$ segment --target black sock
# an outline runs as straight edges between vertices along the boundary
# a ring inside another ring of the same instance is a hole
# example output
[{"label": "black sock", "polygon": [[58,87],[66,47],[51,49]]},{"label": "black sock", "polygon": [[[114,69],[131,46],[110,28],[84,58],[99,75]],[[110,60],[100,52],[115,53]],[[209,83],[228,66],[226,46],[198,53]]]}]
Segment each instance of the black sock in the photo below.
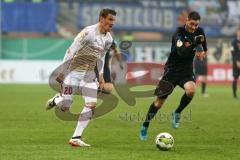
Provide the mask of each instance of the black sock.
[{"label": "black sock", "polygon": [[181,113],[186,106],[191,102],[192,98],[193,97],[188,97],[186,94],[186,92],[182,97],[179,105],[175,112],[177,113]]},{"label": "black sock", "polygon": [[237,80],[235,80],[232,82],[232,85],[233,95],[235,99],[237,96]]},{"label": "black sock", "polygon": [[81,136],[74,136],[76,137],[72,137],[72,139],[81,139]]},{"label": "black sock", "polygon": [[146,118],[143,124],[144,127],[148,127],[150,122],[156,114],[158,112],[159,108],[158,108],[154,105],[154,101],[150,106],[148,112],[146,116]]},{"label": "black sock", "polygon": [[201,93],[204,94],[205,94],[206,88],[206,82],[202,82],[201,89]]}]

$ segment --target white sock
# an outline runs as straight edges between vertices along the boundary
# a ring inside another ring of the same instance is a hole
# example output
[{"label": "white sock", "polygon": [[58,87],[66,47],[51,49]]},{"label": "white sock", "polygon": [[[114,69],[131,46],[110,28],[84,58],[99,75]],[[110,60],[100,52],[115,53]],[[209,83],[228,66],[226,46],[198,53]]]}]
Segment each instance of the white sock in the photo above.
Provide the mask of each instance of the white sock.
[{"label": "white sock", "polygon": [[87,107],[84,107],[79,117],[77,125],[74,133],[72,137],[76,137],[81,136],[84,130],[87,126],[92,116],[92,109]]}]

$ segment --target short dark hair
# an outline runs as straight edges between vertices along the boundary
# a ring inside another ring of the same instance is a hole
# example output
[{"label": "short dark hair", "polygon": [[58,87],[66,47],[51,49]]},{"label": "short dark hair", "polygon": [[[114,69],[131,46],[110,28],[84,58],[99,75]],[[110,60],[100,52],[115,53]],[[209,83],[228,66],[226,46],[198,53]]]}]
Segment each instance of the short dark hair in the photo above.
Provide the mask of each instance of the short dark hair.
[{"label": "short dark hair", "polygon": [[100,11],[99,18],[102,17],[106,18],[108,14],[112,14],[112,15],[116,16],[116,14],[117,14],[115,10],[107,8],[103,9]]},{"label": "short dark hair", "polygon": [[198,12],[194,11],[191,11],[188,15],[188,19],[191,20],[200,20],[201,18]]}]

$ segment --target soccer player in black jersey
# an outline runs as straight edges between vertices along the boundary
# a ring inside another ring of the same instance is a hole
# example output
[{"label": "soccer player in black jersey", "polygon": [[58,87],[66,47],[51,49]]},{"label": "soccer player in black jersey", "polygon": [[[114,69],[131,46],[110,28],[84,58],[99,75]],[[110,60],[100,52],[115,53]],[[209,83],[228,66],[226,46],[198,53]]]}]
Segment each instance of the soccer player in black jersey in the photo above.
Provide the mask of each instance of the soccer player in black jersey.
[{"label": "soccer player in black jersey", "polygon": [[[177,85],[184,89],[185,92],[181,99],[180,103],[176,110],[172,113],[173,117],[172,120],[172,124],[174,128],[178,128],[180,120],[180,115],[183,110],[191,101],[194,95],[196,88],[195,81],[195,77],[193,71],[193,60],[195,56],[200,59],[203,59],[207,50],[206,40],[205,35],[203,29],[199,27],[200,17],[199,13],[192,11],[188,15],[185,25],[181,27],[178,27],[172,37],[172,41],[171,52],[165,65],[165,71],[163,76],[155,90],[156,99],[150,106],[144,122],[141,127],[140,134],[140,140],[147,140],[147,132],[149,124],[152,119],[156,114],[163,104],[166,99],[171,93],[175,87]],[[171,90],[167,92],[164,92],[164,88],[169,88],[167,85],[173,86]]]},{"label": "soccer player in black jersey", "polygon": [[233,97],[237,99],[238,99],[237,94],[237,83],[240,73],[240,27],[237,31],[236,36],[233,40],[231,44],[232,61],[233,78],[234,78],[232,83]]},{"label": "soccer player in black jersey", "polygon": [[[105,83],[102,86],[102,88],[99,88],[98,91],[103,93],[107,94],[111,93],[114,87],[113,84],[114,82],[112,81],[111,70],[112,60],[115,55],[117,60],[118,60],[120,68],[123,69],[123,62],[121,57],[121,53],[118,51],[116,43],[113,40],[113,42],[105,57],[104,70],[103,78]],[[97,75],[97,77],[99,76],[98,73],[97,69],[96,67],[95,71]]]}]

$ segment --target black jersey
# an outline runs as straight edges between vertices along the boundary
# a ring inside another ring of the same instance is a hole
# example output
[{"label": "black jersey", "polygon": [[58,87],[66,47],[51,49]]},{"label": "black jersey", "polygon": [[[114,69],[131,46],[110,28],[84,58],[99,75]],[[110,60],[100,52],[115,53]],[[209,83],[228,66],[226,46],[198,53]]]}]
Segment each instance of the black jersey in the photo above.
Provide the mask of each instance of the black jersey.
[{"label": "black jersey", "polygon": [[240,74],[240,70],[237,65],[237,61],[240,61],[240,41],[238,40],[236,39],[238,38],[234,38],[231,44],[232,46],[231,50],[232,56],[232,60],[233,64],[232,66],[233,72],[233,76],[236,80],[238,78]]},{"label": "black jersey", "polygon": [[196,36],[203,35],[205,40],[204,41],[202,44],[203,50],[206,51],[207,51],[207,47],[206,38],[203,29],[199,27],[197,29],[194,33],[190,33],[186,31],[185,26],[181,27],[178,27],[176,31],[173,35],[172,37],[172,41],[171,52],[165,65],[165,69],[168,71],[173,72],[181,72],[179,73],[193,72],[193,61],[195,54],[197,45],[195,39]]},{"label": "black jersey", "polygon": [[236,64],[236,61],[240,61],[240,41],[238,40],[236,39],[238,38],[234,38],[234,39],[231,44],[232,46],[232,51],[231,49],[233,63]]}]

